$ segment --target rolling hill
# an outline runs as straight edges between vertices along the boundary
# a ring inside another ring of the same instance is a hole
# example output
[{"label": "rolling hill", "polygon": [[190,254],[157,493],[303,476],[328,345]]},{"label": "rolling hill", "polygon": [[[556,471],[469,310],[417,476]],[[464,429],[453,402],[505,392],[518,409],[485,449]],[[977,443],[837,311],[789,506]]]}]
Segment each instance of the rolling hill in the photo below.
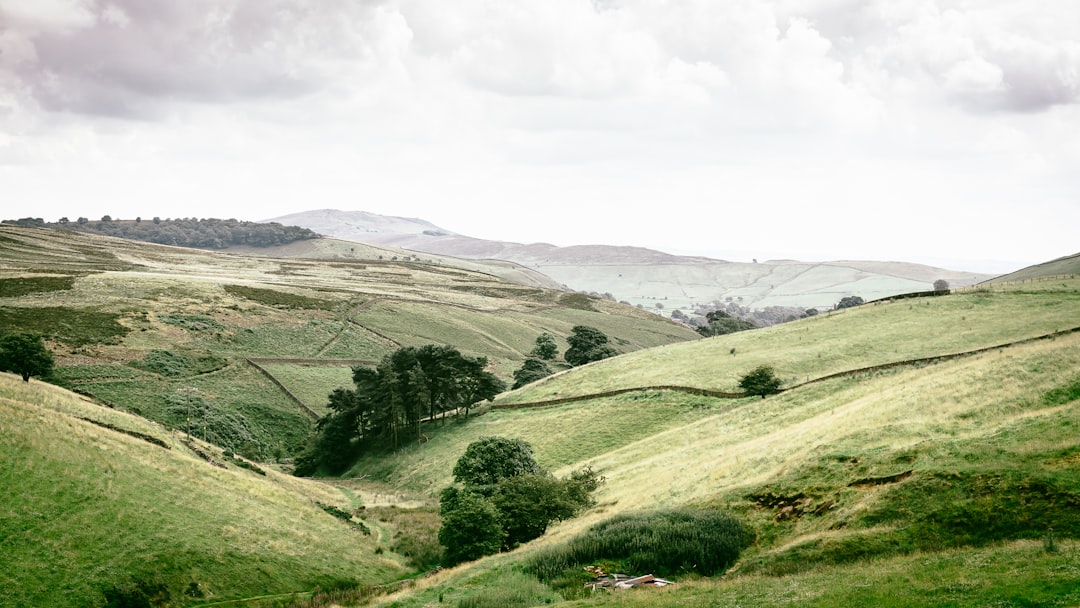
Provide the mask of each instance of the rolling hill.
[{"label": "rolling hill", "polygon": [[388,245],[418,252],[435,253],[462,258],[507,260],[538,271],[572,289],[593,293],[611,293],[616,299],[668,314],[677,309],[687,313],[712,302],[734,302],[749,309],[779,306],[827,309],[849,294],[872,300],[902,293],[930,290],[934,281],[942,278],[955,288],[971,285],[993,277],[985,274],[949,270],[902,262],[836,261],[815,263],[784,260],[743,263],[688,256],[678,256],[644,248],[597,245],[561,247],[543,243],[523,244],[478,239],[451,232],[420,219],[385,216],[359,211],[313,210],[266,220],[305,227],[323,234],[360,242]]},{"label": "rolling hill", "polygon": [[[516,550],[439,572],[376,603],[398,606],[526,606],[563,602],[567,606],[896,606],[1077,605],[1080,601],[1080,278],[1063,276],[975,286],[937,295],[878,302],[763,329],[691,341],[686,329],[648,313],[601,299],[509,283],[489,274],[412,260],[324,260],[226,255],[33,229],[0,227],[0,328],[44,331],[61,358],[56,380],[85,394],[0,374],[0,605],[103,605],[109,592],[169,593],[169,605],[282,606],[297,592],[391,582],[413,571],[390,537],[412,525],[339,518],[363,504],[428,505],[451,480],[452,465],[472,440],[493,434],[528,440],[540,464],[559,475],[589,465],[606,477],[595,507]],[[577,322],[595,325],[614,337],[623,355],[563,372],[501,396],[471,417],[428,424],[428,441],[388,455],[362,458],[341,479],[316,482],[289,477],[232,453],[265,457],[310,433],[311,414],[299,406],[347,377],[349,366],[405,345],[436,339],[488,357],[496,370],[511,370],[541,329],[563,336]],[[539,580],[529,565],[608,517],[667,508],[716,509],[736,516],[748,531],[740,560],[722,577],[678,576],[669,588],[587,596],[579,585]],[[738,378],[761,363],[774,366],[786,390],[763,399],[737,396]],[[344,605],[333,597],[306,595],[303,606]]]},{"label": "rolling hill", "polygon": [[[592,325],[607,333],[621,352],[698,337],[691,329],[636,309],[584,295],[507,282],[491,274],[427,261],[386,258],[386,250],[359,252],[371,259],[283,258],[230,254],[157,245],[58,230],[0,226],[0,330],[42,332],[58,356],[57,383],[176,428],[196,417],[204,424],[206,437],[258,460],[289,455],[304,445],[331,389],[351,384],[351,366],[375,362],[402,345],[449,344],[469,355],[487,357],[492,372],[507,380],[545,330],[562,340],[576,324]],[[318,252],[344,248],[343,242],[331,242]]]},{"label": "rolling hill", "polygon": [[[980,606],[998,602],[1071,605],[1080,600],[1080,570],[1068,565],[1080,552],[1080,477],[1077,473],[1080,377],[1080,278],[980,288],[947,296],[893,301],[754,331],[637,352],[565,372],[496,399],[492,411],[470,424],[452,426],[388,463],[359,461],[350,474],[366,474],[415,491],[433,492],[449,483],[451,463],[470,441],[492,433],[521,438],[531,443],[541,464],[562,473],[589,464],[606,477],[596,510],[561,525],[517,552],[493,557],[445,575],[428,589],[397,598],[400,606],[420,606],[440,595],[461,599],[499,596],[499,579],[539,554],[613,515],[673,507],[719,509],[739,515],[754,536],[734,570],[720,579],[687,583],[663,592],[579,599],[574,605],[757,606],[934,605]],[[682,388],[732,390],[738,376],[764,361],[775,366],[789,390],[768,398],[721,398]],[[577,399],[551,403],[552,397]]]}]

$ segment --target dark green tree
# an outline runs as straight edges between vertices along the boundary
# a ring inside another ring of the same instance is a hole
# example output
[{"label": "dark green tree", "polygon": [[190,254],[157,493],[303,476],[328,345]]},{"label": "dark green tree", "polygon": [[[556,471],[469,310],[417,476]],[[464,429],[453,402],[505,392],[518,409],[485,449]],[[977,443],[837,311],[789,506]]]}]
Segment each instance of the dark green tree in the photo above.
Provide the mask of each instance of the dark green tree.
[{"label": "dark green tree", "polygon": [[0,338],[0,371],[6,371],[19,374],[24,382],[28,382],[31,376],[46,376],[53,370],[54,362],[52,354],[46,347],[41,337],[37,335],[26,333],[13,333]]},{"label": "dark green tree", "polygon": [[446,565],[453,565],[498,552],[503,545],[504,533],[500,513],[489,499],[480,494],[451,487],[443,491],[440,503],[440,513],[443,521],[438,534],[439,543],[446,548],[444,558]]},{"label": "dark green tree", "polygon": [[454,480],[468,487],[477,487],[492,486],[500,480],[520,475],[541,473],[541,469],[534,457],[530,445],[522,440],[495,436],[479,438],[468,445],[465,452],[458,460],[453,469]]},{"label": "dark green tree", "polygon": [[[499,437],[484,437],[470,444],[454,467],[455,480],[464,486],[447,488],[441,493],[440,511],[443,516],[443,527],[439,535],[440,543],[446,547],[449,564],[508,549],[542,535],[551,522],[567,519],[594,504],[591,494],[603,482],[603,478],[588,468],[572,473],[567,479],[556,479],[537,465],[530,446],[524,441]],[[495,534],[490,530],[491,518],[485,503],[495,510],[499,527],[498,544],[494,544]],[[479,543],[474,540],[474,535],[484,539]],[[452,543],[464,543],[462,548]]]},{"label": "dark green tree", "polygon": [[577,366],[611,357],[618,353],[608,344],[608,336],[594,327],[579,325],[572,328],[571,334],[567,339],[569,346],[563,357],[570,365]]},{"label": "dark green tree", "polygon": [[748,396],[761,396],[762,398],[779,392],[781,384],[781,380],[776,376],[775,371],[771,366],[763,365],[754,369],[740,378],[739,385]]},{"label": "dark green tree", "polygon": [[423,440],[422,423],[456,411],[467,412],[473,403],[492,398],[506,388],[506,384],[486,370],[487,359],[468,357],[449,346],[426,345],[421,347],[404,347],[384,357],[375,369],[357,367],[353,369],[354,390],[338,389],[331,393],[328,406],[330,412],[317,424],[317,433],[306,454],[298,459],[296,471],[298,475],[313,475],[321,466],[331,472],[340,470],[366,449],[380,447],[396,450],[406,442]]},{"label": "dark green tree", "polygon": [[756,328],[756,324],[740,319],[736,318],[725,312],[720,310],[713,310],[706,314],[707,325],[696,328],[697,333],[705,337],[723,335]]},{"label": "dark green tree", "polygon": [[933,288],[935,292],[945,292],[949,291],[949,282],[943,279],[939,279],[934,281]]},{"label": "dark green tree", "polygon": [[549,361],[555,359],[558,353],[558,348],[555,338],[549,333],[545,332],[536,338],[534,349],[529,354],[542,360]]},{"label": "dark green tree", "polygon": [[515,389],[543,378],[549,376],[553,373],[549,366],[542,360],[534,358],[528,358],[523,363],[521,367],[513,373],[514,381],[512,388]]},{"label": "dark green tree", "polygon": [[835,306],[836,310],[858,306],[864,303],[863,297],[855,296],[844,296]]}]

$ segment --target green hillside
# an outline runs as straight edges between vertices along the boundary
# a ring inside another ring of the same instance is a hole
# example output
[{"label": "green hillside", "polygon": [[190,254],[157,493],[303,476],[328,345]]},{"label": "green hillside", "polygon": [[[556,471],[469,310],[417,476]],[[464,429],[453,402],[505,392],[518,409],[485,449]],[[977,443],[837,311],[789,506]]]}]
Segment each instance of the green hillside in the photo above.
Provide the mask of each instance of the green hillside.
[{"label": "green hillside", "polygon": [[[381,477],[399,486],[431,492],[449,483],[453,460],[475,437],[498,434],[530,441],[540,464],[562,472],[588,464],[606,476],[597,508],[514,553],[490,558],[454,572],[403,599],[401,605],[420,606],[442,594],[448,602],[498,596],[501,583],[542,549],[555,547],[613,514],[677,507],[715,508],[737,515],[753,534],[736,567],[722,578],[681,581],[675,588],[579,599],[577,605],[646,605],[841,606],[855,603],[879,605],[1074,605],[1079,601],[1080,457],[1080,332],[1067,331],[1080,324],[1080,279],[1058,280],[927,299],[900,300],[744,334],[638,352],[570,371],[497,401],[493,410],[471,422],[443,427],[425,444],[389,460],[360,461],[351,473]],[[774,363],[788,376],[814,379],[849,370],[853,373],[811,383],[768,398],[721,399],[669,390],[644,390],[556,405],[515,408],[515,402],[661,382],[731,390],[738,375],[760,362]],[[862,368],[915,359],[914,363],[858,372]]]},{"label": "green hillside", "polygon": [[[307,592],[319,586],[387,583],[408,573],[403,559],[380,549],[380,534],[367,535],[325,512],[319,503],[351,510],[353,498],[329,486],[301,480],[233,458],[202,442],[185,443],[184,436],[141,418],[99,406],[66,391],[40,382],[22,383],[16,375],[0,375],[0,606],[103,606],[107,592],[135,589],[138,584],[177,605],[246,597]],[[220,464],[213,467],[196,449]]]},{"label": "green hillside", "polygon": [[450,344],[469,355],[487,357],[492,371],[508,381],[542,331],[564,338],[575,324],[589,324],[609,334],[621,352],[697,338],[688,328],[630,307],[581,295],[508,282],[483,272],[412,260],[280,258],[228,254],[148,244],[79,233],[0,225],[0,332],[31,331],[43,334],[59,360],[54,382],[178,429],[194,416],[204,425],[206,438],[259,460],[293,454],[304,444],[330,390],[350,382],[350,366],[377,360],[403,345]]}]

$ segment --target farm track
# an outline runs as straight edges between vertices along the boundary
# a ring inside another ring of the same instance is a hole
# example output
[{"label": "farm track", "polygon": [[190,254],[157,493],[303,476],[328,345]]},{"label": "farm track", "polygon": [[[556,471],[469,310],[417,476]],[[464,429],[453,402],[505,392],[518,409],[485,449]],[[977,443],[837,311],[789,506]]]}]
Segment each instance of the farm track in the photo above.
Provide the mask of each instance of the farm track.
[{"label": "farm track", "polygon": [[[786,392],[813,384],[840,378],[851,377],[908,366],[925,365],[932,365],[989,352],[1044,340],[1049,340],[1080,332],[1080,326],[1069,329],[1057,331],[1039,336],[959,353],[905,360],[839,372],[819,377],[781,389],[777,392]],[[643,391],[663,391],[674,392],[725,399],[737,399],[749,397],[744,393],[727,392],[688,386],[668,385],[655,385],[632,387],[556,399],[508,404],[492,404],[492,409],[521,409],[550,406],[596,399]]]}]

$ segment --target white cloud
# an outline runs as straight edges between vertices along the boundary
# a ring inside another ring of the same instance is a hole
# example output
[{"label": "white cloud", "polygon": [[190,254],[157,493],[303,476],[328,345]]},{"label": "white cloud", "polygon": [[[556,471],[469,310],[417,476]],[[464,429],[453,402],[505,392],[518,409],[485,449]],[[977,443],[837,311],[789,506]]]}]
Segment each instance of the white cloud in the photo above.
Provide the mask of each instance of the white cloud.
[{"label": "white cloud", "polygon": [[[31,202],[41,215],[226,215],[264,217],[310,208],[336,207],[424,217],[458,231],[506,239],[716,246],[718,242],[792,252],[859,248],[846,257],[900,257],[929,217],[959,236],[932,245],[943,251],[983,246],[1013,257],[1041,256],[1054,247],[1073,247],[1063,228],[1080,220],[1077,129],[1080,119],[1080,5],[1069,0],[978,2],[862,0],[605,0],[441,1],[433,0],[202,0],[151,4],[140,0],[0,0],[0,177],[7,193]],[[1039,237],[1005,242],[997,233],[1028,224],[1036,212],[1056,217]]]}]

